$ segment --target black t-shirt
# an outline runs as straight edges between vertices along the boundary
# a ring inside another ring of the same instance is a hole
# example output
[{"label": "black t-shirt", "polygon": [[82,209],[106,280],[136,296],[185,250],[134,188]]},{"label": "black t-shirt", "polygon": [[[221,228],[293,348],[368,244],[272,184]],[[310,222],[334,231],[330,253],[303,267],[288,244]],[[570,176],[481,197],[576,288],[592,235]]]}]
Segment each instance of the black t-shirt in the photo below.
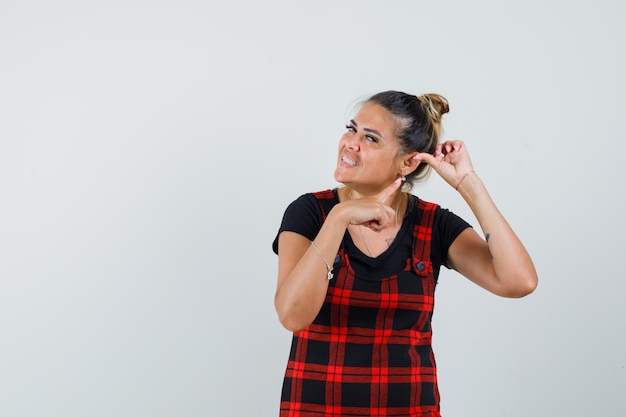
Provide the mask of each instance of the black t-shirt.
[{"label": "black t-shirt", "polygon": [[[410,195],[411,200],[401,227],[391,246],[383,253],[376,258],[372,258],[361,252],[354,244],[347,230],[342,243],[346,253],[350,256],[351,263],[356,273],[371,279],[382,278],[401,271],[406,263],[406,259],[411,256],[412,238],[412,231],[416,222],[419,223],[422,213],[417,207],[417,197]],[[288,206],[285,212],[277,235],[272,245],[274,252],[278,255],[278,235],[285,230],[297,233],[310,240],[314,240],[323,223],[323,216],[316,198],[310,192],[299,197]],[[461,218],[448,210],[438,206],[435,213],[431,246],[431,260],[436,281],[441,264],[447,267],[447,253],[451,244],[462,231],[471,226]],[[336,189],[334,189],[335,205],[339,202]]]}]

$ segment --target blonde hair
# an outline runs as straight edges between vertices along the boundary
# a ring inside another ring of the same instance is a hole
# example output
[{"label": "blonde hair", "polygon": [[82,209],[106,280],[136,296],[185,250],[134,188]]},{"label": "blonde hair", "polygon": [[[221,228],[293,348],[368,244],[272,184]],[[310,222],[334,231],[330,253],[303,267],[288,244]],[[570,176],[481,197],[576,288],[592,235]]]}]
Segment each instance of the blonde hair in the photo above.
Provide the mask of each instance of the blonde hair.
[{"label": "blonde hair", "polygon": [[438,141],[443,133],[442,117],[444,114],[449,112],[449,105],[447,99],[439,94],[433,93],[428,93],[416,97],[421,103],[430,120],[432,131],[432,137]]}]

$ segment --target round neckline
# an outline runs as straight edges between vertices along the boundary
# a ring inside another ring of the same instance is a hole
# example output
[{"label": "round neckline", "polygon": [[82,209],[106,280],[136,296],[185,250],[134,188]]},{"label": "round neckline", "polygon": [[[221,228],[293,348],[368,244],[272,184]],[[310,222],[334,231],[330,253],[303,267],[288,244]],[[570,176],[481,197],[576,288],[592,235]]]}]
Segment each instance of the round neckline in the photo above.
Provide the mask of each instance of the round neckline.
[{"label": "round neckline", "polygon": [[[413,211],[412,204],[409,203],[401,225],[392,243],[386,250],[376,257],[371,257],[362,251],[354,242],[350,233],[347,228],[344,235],[344,242],[349,254],[357,257],[361,260],[372,266],[376,266],[383,263],[394,253],[398,246],[402,243],[409,228],[410,219],[410,215]],[[337,204],[340,202],[339,197],[338,188],[334,188],[333,191]],[[418,198],[410,194],[409,195],[409,199]]]}]

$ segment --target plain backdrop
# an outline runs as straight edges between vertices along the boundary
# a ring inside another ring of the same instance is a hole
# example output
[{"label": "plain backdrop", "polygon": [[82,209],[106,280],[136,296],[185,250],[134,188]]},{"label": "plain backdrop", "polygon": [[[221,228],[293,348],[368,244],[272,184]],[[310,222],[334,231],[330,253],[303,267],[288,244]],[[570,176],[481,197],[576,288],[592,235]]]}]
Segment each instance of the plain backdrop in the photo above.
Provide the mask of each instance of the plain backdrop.
[{"label": "plain backdrop", "polygon": [[[270,248],[286,206],[300,194],[332,187],[337,144],[355,102],[381,90],[396,89],[417,94],[435,91],[449,98],[451,111],[445,118],[445,138],[465,140],[479,175],[534,259],[541,280],[535,294],[519,300],[497,298],[452,271],[443,270],[438,287],[433,333],[445,417],[626,415],[626,277],[624,175],[626,88],[626,2],[614,0],[440,1],[213,1],[185,0],[33,1],[1,0],[0,5],[0,415],[4,417],[276,416],[291,335],[279,325],[273,306],[277,259]],[[454,211],[477,227],[476,220],[456,192],[435,175],[413,192]]]}]

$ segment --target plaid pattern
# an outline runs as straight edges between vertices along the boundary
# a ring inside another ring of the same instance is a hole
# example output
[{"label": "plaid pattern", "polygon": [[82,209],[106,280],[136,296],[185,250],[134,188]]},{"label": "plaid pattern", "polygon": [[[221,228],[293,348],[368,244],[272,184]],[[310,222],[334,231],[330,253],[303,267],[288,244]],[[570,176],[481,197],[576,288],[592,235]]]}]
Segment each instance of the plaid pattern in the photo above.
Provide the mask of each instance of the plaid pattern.
[{"label": "plaid pattern", "polygon": [[[422,215],[413,232],[412,258],[408,259],[403,272],[378,280],[369,280],[365,277],[356,277],[342,246],[339,251],[335,265],[335,278],[331,281],[323,307],[314,322],[304,330],[294,333],[290,355],[284,380],[280,417],[332,416],[440,416],[435,360],[431,347],[431,321],[434,304],[434,280],[430,254],[432,227],[436,205],[419,200],[418,208]],[[334,197],[331,191],[314,193],[320,204],[325,217],[330,208],[327,203]]]}]

